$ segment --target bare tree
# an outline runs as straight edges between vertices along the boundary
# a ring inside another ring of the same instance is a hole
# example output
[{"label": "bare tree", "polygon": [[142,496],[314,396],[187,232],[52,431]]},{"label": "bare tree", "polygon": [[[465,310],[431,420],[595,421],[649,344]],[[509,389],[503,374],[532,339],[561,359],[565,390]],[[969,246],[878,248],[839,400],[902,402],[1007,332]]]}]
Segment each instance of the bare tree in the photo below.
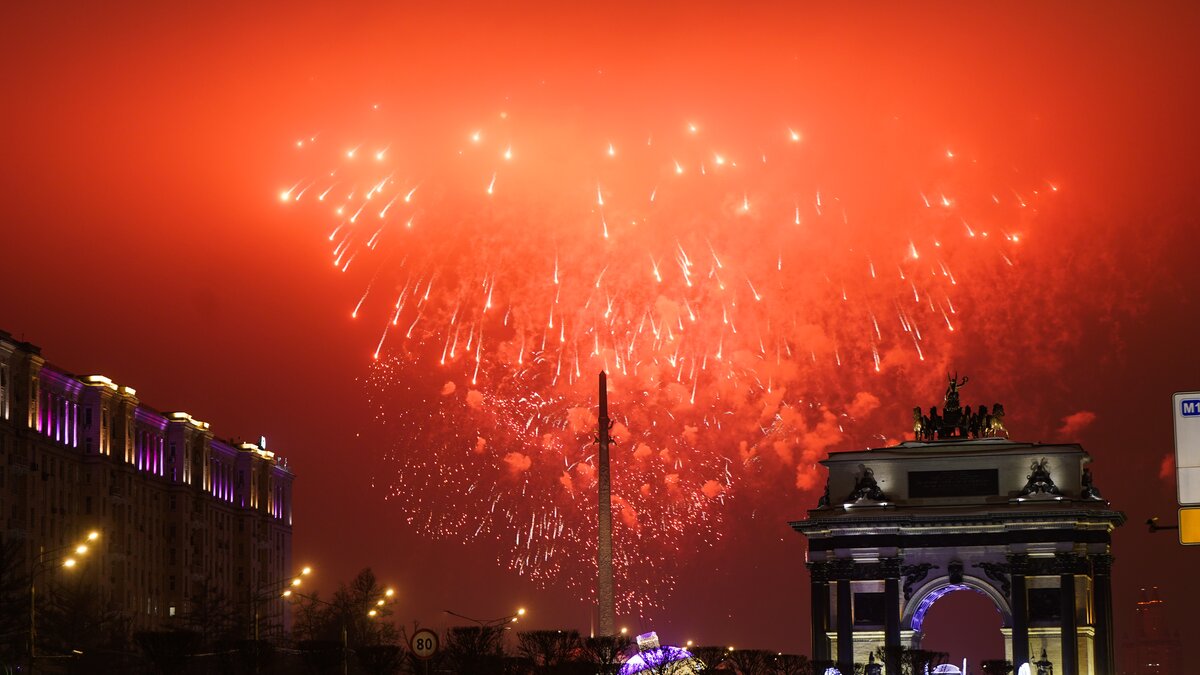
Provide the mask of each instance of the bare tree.
[{"label": "bare tree", "polygon": [[875,651],[876,660],[887,664],[889,654],[893,656],[900,665],[900,675],[924,675],[926,670],[931,671],[938,666],[948,662],[949,654],[945,652],[938,652],[918,649],[881,647]]},{"label": "bare tree", "polygon": [[590,664],[594,666],[598,675],[616,675],[620,669],[622,653],[631,645],[631,640],[625,636],[596,636],[583,639],[583,653]]},{"label": "bare tree", "polygon": [[447,630],[443,649],[445,665],[456,673],[489,673],[498,672],[503,669],[503,626],[460,626],[452,627]]},{"label": "bare tree", "polygon": [[151,663],[157,672],[163,675],[182,672],[186,665],[188,658],[197,651],[201,644],[201,636],[193,631],[175,630],[177,631],[142,631],[135,634],[135,640],[145,656]]},{"label": "bare tree", "polygon": [[[389,606],[376,604],[385,597],[385,590],[378,582],[371,568],[365,568],[348,584],[342,584],[334,595],[333,604],[335,612],[347,634],[347,643],[352,648],[362,645],[394,643],[398,635],[395,626],[386,618],[392,614]],[[368,613],[373,610],[377,613],[373,616]]]},{"label": "bare tree", "polygon": [[770,671],[773,675],[823,675],[823,673],[813,673],[812,666],[807,656],[792,654],[779,654],[774,659],[773,665]]},{"label": "bare tree", "polygon": [[15,663],[21,656],[28,637],[29,627],[28,613],[29,609],[29,579],[24,566],[23,541],[12,538],[0,544],[0,666]]},{"label": "bare tree", "polygon": [[720,665],[726,661],[729,654],[729,648],[712,645],[700,646],[690,649],[691,653],[704,662],[708,669],[715,669]]},{"label": "bare tree", "polygon": [[46,654],[63,654],[82,653],[81,658],[73,659],[72,668],[84,672],[108,672],[119,671],[132,655],[129,648],[130,618],[119,611],[114,603],[105,600],[99,588],[85,576],[60,584],[51,584],[48,602],[43,613],[39,606],[39,616],[46,620],[39,622],[39,652]]},{"label": "bare tree", "polygon": [[[364,645],[394,644],[398,635],[396,627],[386,618],[392,614],[387,604],[381,605],[376,604],[385,597],[385,589],[379,585],[372,571],[366,567],[349,584],[343,583],[335,593],[331,601],[322,600],[316,592],[310,595],[295,593],[297,605],[294,633],[297,639],[343,643],[352,649]],[[369,614],[374,609],[375,615]]]},{"label": "bare tree", "polygon": [[311,595],[296,596],[294,616],[293,636],[297,642],[315,640],[334,637],[325,634],[327,627],[332,625],[333,621],[331,617],[331,605],[320,598],[319,593],[314,591]]},{"label": "bare tree", "polygon": [[769,675],[774,664],[775,654],[762,650],[747,649],[743,650],[739,649],[728,652],[727,660],[732,663],[740,675]]},{"label": "bare tree", "polygon": [[407,659],[406,651],[401,645],[369,645],[359,647],[356,651],[359,663],[364,671],[371,675],[390,675],[399,672]]},{"label": "bare tree", "polygon": [[210,576],[206,576],[193,586],[189,606],[184,616],[184,623],[187,628],[200,636],[202,646],[211,647],[219,641],[234,637],[235,629],[235,611],[230,601]]},{"label": "bare tree", "polygon": [[517,638],[517,647],[519,655],[529,660],[537,673],[553,673],[561,670],[563,665],[578,655],[581,644],[579,632],[572,630],[538,630],[519,632]]}]

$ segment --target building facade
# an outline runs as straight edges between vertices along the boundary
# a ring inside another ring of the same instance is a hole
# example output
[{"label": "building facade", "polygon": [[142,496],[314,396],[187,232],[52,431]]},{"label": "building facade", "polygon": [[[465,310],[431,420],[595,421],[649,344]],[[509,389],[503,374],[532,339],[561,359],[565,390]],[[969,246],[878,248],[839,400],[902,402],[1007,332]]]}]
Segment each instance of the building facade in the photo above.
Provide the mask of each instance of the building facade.
[{"label": "building facade", "polygon": [[969,589],[991,599],[1001,617],[1006,662],[1060,675],[1116,675],[1112,603],[1112,532],[1125,521],[1125,515],[1112,509],[1092,480],[1089,455],[1077,444],[1019,443],[1009,440],[1001,404],[974,412],[960,406],[957,374],[949,380],[942,413],[914,409],[914,440],[883,448],[837,453],[821,462],[829,471],[824,496],[805,519],[790,524],[808,539],[808,565],[812,589],[812,650],[814,662],[833,665],[846,674],[881,651],[887,661],[887,672],[898,672],[903,649],[921,649],[923,619],[934,602],[952,592]]},{"label": "building facade", "polygon": [[126,621],[130,632],[179,626],[210,604],[246,628],[257,622],[263,637],[285,629],[286,611],[278,591],[291,575],[292,478],[285,460],[260,445],[216,439],[208,424],[182,412],[162,413],[142,403],[133,389],[99,375],[77,376],[48,363],[37,348],[0,331],[0,534],[6,542],[19,542],[26,573],[36,581],[48,574],[64,574],[58,562],[92,530],[100,535],[72,572],[94,582],[104,601]]}]

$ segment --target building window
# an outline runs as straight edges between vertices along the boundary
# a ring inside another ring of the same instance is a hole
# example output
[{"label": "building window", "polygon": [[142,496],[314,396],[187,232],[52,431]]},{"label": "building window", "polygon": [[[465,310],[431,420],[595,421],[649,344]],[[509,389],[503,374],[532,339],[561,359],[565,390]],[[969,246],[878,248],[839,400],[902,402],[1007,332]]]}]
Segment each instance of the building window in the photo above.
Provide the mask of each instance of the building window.
[{"label": "building window", "polygon": [[28,427],[36,427],[40,432],[40,427],[38,410],[39,390],[39,379],[35,377],[31,379],[30,390]]}]

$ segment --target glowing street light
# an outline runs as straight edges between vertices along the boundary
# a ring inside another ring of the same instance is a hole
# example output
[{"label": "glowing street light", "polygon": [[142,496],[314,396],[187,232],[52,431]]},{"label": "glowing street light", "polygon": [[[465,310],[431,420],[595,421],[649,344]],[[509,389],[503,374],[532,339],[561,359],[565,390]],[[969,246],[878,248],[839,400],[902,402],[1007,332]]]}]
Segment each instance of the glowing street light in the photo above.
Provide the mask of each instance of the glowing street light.
[{"label": "glowing street light", "polygon": [[292,589],[301,586],[303,577],[312,574],[313,570],[312,566],[304,566],[298,573],[291,577],[268,583],[257,588],[250,599],[250,602],[253,606],[253,638],[257,641],[260,637],[259,625],[260,621],[260,605],[272,596],[267,594],[280,593],[277,597],[288,598],[293,594]]},{"label": "glowing street light", "polygon": [[[29,591],[30,595],[29,616],[30,625],[29,636],[29,652],[31,664],[36,657],[36,643],[37,639],[36,620],[36,583],[39,575],[60,560],[62,568],[73,569],[79,565],[79,557],[86,555],[90,549],[87,543],[82,542],[77,544],[60,547],[49,550],[39,548],[37,560],[34,562],[30,577]],[[85,536],[85,542],[95,542],[100,536],[100,531],[92,530]]]},{"label": "glowing street light", "polygon": [[443,610],[446,614],[467,620],[477,624],[482,627],[497,627],[504,626],[504,624],[517,623],[520,618],[526,615],[526,608],[517,608],[514,613],[501,617],[495,619],[483,620],[471,617],[449,610]]}]

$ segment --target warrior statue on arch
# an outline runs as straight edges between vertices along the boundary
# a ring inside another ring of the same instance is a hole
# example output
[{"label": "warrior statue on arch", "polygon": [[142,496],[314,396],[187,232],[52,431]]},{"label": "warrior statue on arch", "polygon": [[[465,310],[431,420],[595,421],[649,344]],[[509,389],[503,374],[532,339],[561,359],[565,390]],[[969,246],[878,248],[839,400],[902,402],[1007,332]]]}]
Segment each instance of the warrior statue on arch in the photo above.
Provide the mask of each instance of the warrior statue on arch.
[{"label": "warrior statue on arch", "polygon": [[962,415],[962,410],[959,397],[958,389],[968,383],[968,378],[964,375],[960,382],[957,372],[952,376],[947,373],[948,385],[945,395],[943,411],[943,428],[939,429],[939,438],[947,438],[953,436],[959,427]]}]

